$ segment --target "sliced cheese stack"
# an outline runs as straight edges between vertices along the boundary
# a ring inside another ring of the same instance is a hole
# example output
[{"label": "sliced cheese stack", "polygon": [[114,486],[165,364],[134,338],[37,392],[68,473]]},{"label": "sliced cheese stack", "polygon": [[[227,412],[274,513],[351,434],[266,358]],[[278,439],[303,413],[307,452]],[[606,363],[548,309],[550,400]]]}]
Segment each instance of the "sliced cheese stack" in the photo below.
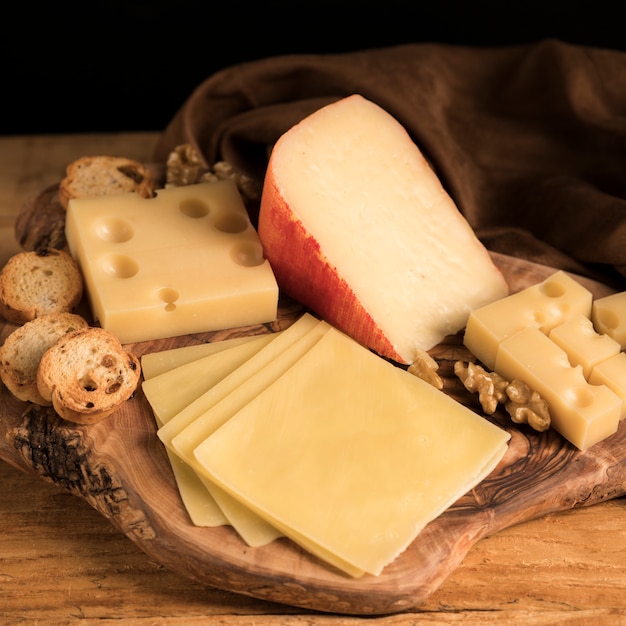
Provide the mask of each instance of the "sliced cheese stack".
[{"label": "sliced cheese stack", "polygon": [[507,295],[508,288],[501,274],[405,129],[382,108],[356,94],[320,109],[289,130],[276,143],[268,165],[261,202],[258,232],[281,289],[341,330],[378,353],[399,362],[412,363],[423,352],[464,327],[470,310]]},{"label": "sliced cheese stack", "polygon": [[323,560],[352,576],[377,575],[414,540],[422,528],[488,475],[504,455],[510,435],[479,416],[420,379],[388,363],[329,325],[306,315],[239,366],[230,370],[206,392],[188,402],[197,409],[172,416],[158,431],[168,450],[186,465],[225,508],[231,525],[251,531],[255,523],[273,530],[273,537],[284,535]]},{"label": "sliced cheese stack", "polygon": [[[273,337],[269,335],[228,340],[150,354],[142,356],[143,390],[152,407],[157,424],[161,428],[181,409],[243,363]],[[228,524],[228,519],[192,468],[168,449],[167,453],[182,500],[189,515],[195,525],[213,527]]]},{"label": "sliced cheese stack", "polygon": [[624,356],[617,341],[607,334],[598,333],[591,320],[592,310],[595,306],[591,292],[564,272],[558,271],[542,282],[471,312],[464,336],[464,344],[482,363],[508,380],[523,380],[548,403],[553,428],[580,449],[584,450],[615,433],[625,413],[626,383]]}]

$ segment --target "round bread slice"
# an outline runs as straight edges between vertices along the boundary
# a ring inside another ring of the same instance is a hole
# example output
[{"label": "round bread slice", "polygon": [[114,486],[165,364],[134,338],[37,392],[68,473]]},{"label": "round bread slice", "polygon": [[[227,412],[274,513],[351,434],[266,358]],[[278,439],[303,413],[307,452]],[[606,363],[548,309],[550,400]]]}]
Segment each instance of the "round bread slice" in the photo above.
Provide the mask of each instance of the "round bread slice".
[{"label": "round bread slice", "polygon": [[79,266],[69,253],[53,248],[44,248],[34,251],[25,251],[17,253],[10,258],[0,272],[0,314],[8,321],[15,324],[22,324],[42,315],[58,312],[72,312],[81,301],[84,287],[83,279]]},{"label": "round bread slice", "polygon": [[104,155],[85,156],[78,159],[69,164],[66,169],[66,175],[59,184],[59,200],[66,210],[70,200],[76,198],[93,197],[134,192],[145,198],[152,197],[154,190],[154,183],[149,169],[138,161],[124,157]]},{"label": "round bread slice", "polygon": [[63,336],[78,329],[88,327],[88,323],[82,316],[72,313],[62,312],[44,315],[36,318],[19,327],[8,336],[0,348],[0,378],[12,394],[20,400],[26,401],[45,406],[50,405],[49,401],[44,400],[38,390],[37,385],[37,371],[43,353],[58,340]]},{"label": "round bread slice", "polygon": [[51,403],[58,415],[67,420],[82,424],[92,424],[106,418],[116,411],[134,394],[138,384],[141,370],[139,360],[133,353],[125,351],[118,339],[111,333],[99,327],[91,327],[74,331],[62,337],[43,354],[37,372],[37,388],[42,397]]}]

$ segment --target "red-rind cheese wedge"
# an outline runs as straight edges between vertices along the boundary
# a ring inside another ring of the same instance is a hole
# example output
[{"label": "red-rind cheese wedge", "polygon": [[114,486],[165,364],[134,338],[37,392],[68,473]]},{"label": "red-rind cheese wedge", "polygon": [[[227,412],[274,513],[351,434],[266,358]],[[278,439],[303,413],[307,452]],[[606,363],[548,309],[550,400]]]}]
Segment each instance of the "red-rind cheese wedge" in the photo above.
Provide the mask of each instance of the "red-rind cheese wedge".
[{"label": "red-rind cheese wedge", "polygon": [[316,111],[281,136],[273,148],[265,178],[257,230],[281,290],[311,309],[328,322],[381,355],[402,363],[410,363],[445,337],[464,328],[471,310],[509,294],[504,278],[402,125],[382,108],[359,95],[352,95]]}]

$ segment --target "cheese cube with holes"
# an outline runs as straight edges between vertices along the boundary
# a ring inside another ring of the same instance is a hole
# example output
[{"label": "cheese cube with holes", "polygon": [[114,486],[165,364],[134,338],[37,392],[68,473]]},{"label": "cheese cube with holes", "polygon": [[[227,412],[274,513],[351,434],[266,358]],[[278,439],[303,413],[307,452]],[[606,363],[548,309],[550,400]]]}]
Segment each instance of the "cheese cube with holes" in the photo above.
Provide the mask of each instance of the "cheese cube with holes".
[{"label": "cheese cube with holes", "polygon": [[401,363],[412,363],[423,350],[431,349],[445,337],[463,328],[472,309],[508,295],[507,283],[404,127],[385,110],[359,95],[352,95],[318,110],[285,133],[274,146],[266,173],[259,217],[259,235],[281,290],[304,304],[338,328],[378,353]]},{"label": "cheese cube with holes", "polygon": [[66,232],[69,248],[82,269],[93,314],[97,321],[124,343],[150,340],[274,321],[277,317],[278,286],[269,263],[264,257],[258,235],[251,223],[239,192],[231,180],[158,190],[156,197],[147,199],[134,193],[70,200],[67,211]]},{"label": "cheese cube with holes", "polygon": [[626,290],[600,298],[594,301],[591,316],[594,326],[599,333],[605,333],[619,343],[622,350],[626,350]]}]

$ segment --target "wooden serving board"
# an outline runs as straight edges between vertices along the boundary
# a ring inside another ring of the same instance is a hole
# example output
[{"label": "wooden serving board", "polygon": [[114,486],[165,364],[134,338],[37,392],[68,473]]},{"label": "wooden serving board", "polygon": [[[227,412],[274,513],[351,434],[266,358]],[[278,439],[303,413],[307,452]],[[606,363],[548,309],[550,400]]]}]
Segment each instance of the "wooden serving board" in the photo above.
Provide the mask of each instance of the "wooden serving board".
[{"label": "wooden serving board", "polygon": [[[248,548],[230,527],[200,528],[192,525],[180,500],[166,452],[157,435],[152,412],[141,390],[117,413],[100,424],[80,427],[63,421],[51,410],[18,401],[0,384],[0,457],[20,470],[39,477],[85,500],[152,558],[173,571],[211,586],[301,608],[355,615],[379,615],[413,609],[434,592],[461,561],[476,541],[505,527],[550,513],[593,504],[626,494],[626,420],[615,435],[581,453],[553,431],[539,434],[526,426],[513,426],[504,412],[492,418],[513,434],[507,454],[489,477],[424,529],[412,545],[377,577],[349,578],[304,552],[285,537],[261,548]],[[288,326],[304,312],[296,303],[282,303],[277,324],[128,345],[138,355],[160,350],[240,335],[271,332]],[[455,360],[471,358],[456,335],[435,348],[431,353],[439,361],[445,392],[480,412],[476,396],[467,393],[452,371]],[[514,292],[544,279],[556,270],[494,253],[494,258]],[[592,281],[580,279],[598,298],[612,290]],[[15,328],[5,324],[0,327],[0,342]]]}]

